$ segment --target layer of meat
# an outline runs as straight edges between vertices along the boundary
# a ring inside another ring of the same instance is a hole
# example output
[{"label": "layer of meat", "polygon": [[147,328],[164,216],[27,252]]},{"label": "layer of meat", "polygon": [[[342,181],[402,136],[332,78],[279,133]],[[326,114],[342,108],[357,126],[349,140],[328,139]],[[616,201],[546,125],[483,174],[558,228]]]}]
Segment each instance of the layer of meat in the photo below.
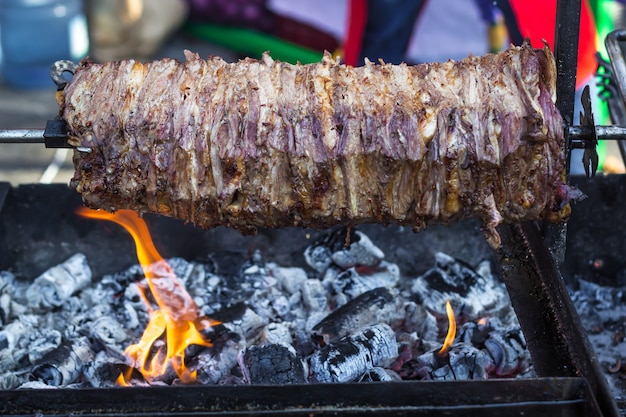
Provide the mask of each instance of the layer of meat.
[{"label": "layer of meat", "polygon": [[246,59],[233,64],[216,57],[206,60],[186,51],[186,63],[168,59],[143,64],[132,60],[99,64],[83,61],[58,101],[73,145],[90,148],[91,152],[75,152],[76,173],[70,184],[81,194],[86,206],[112,211],[123,208],[172,216],[205,227],[226,225],[251,233],[258,227],[302,226],[316,228],[374,222],[408,225],[418,230],[430,223],[448,224],[474,215],[482,219],[490,245],[499,246],[496,224],[541,219],[557,221],[567,217],[563,129],[562,120],[555,106],[555,65],[549,49],[535,50],[526,45],[495,54],[439,63],[412,66],[367,63],[362,67],[343,66],[327,55],[319,64],[293,65],[272,60],[267,54],[260,60]]}]

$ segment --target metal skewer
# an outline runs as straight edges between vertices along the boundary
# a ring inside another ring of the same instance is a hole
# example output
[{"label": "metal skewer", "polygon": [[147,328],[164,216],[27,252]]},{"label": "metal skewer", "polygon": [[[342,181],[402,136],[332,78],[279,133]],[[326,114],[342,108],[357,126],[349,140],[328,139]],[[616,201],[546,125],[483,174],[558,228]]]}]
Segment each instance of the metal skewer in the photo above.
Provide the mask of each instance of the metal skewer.
[{"label": "metal skewer", "polygon": [[65,122],[59,119],[47,121],[45,129],[20,129],[0,130],[0,144],[5,143],[41,143],[45,144],[46,148],[72,148],[68,143],[67,128]]},{"label": "metal skewer", "polygon": [[0,143],[45,143],[44,134],[44,129],[10,129],[8,130],[0,130]]},{"label": "metal skewer", "polygon": [[[46,129],[14,129],[4,130],[0,129],[0,144],[5,143],[44,143],[49,148],[70,148],[71,146],[67,144],[67,137],[64,122],[56,120],[49,120]],[[571,149],[578,149],[587,147],[585,142],[593,137],[593,128],[589,126],[570,126],[568,129],[568,134],[571,141],[570,145]],[[611,140],[626,141],[626,127],[622,126],[609,125],[605,126],[595,126],[595,134],[599,140]],[[54,141],[59,141],[55,146]]]}]

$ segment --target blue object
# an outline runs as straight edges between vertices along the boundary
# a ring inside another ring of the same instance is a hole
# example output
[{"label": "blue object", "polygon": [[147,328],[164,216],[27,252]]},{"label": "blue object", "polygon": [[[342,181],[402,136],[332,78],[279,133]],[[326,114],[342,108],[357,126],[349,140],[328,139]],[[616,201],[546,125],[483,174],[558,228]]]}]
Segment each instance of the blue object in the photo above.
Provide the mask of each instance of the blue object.
[{"label": "blue object", "polygon": [[56,88],[49,75],[50,65],[58,60],[66,59],[77,61],[86,55],[88,48],[88,38],[86,20],[83,13],[81,0],[0,0],[0,37],[1,59],[0,74],[5,84],[19,88]]}]

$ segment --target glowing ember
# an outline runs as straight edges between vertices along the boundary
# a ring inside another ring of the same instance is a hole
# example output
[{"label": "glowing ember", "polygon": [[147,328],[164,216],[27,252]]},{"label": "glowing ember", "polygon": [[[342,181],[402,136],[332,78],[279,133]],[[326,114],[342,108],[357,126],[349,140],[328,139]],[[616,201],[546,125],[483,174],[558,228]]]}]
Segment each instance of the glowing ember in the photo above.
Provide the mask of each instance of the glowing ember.
[{"label": "glowing ember", "polygon": [[483,326],[487,324],[488,322],[488,321],[487,317],[484,317],[480,318],[477,322],[477,324]]},{"label": "glowing ember", "polygon": [[449,323],[448,330],[442,347],[437,354],[442,357],[446,356],[450,348],[453,343],[456,336],[456,322],[453,309],[449,300],[446,303],[446,311]]},{"label": "glowing ember", "polygon": [[[124,227],[131,235],[135,241],[137,256],[146,277],[151,294],[159,309],[152,309],[150,303],[144,293],[144,298],[150,310],[150,320],[139,342],[128,347],[125,352],[130,362],[131,367],[139,370],[147,381],[152,381],[165,374],[170,365],[180,380],[186,383],[196,381],[196,372],[185,367],[185,349],[190,345],[212,346],[210,342],[204,339],[199,331],[218,323],[204,317],[199,317],[199,311],[194,301],[177,279],[170,265],[163,259],[154,246],[146,224],[134,211],[120,210],[114,213],[93,210],[82,207],[77,210],[77,214],[84,217],[112,221]],[[120,375],[117,382],[121,385],[126,385],[130,375]],[[165,334],[165,343],[159,342]]]}]

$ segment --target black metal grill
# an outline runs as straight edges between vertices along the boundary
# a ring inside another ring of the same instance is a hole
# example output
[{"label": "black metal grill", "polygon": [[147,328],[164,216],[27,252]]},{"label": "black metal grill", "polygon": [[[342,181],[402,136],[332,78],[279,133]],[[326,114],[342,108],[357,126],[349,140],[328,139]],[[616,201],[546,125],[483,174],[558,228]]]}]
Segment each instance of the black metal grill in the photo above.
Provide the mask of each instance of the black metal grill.
[{"label": "black metal grill", "polygon": [[[498,229],[503,239],[502,249],[495,255],[530,349],[538,378],[515,380],[380,383],[331,385],[223,386],[148,388],[17,390],[0,392],[0,414],[9,416],[64,415],[141,416],[158,414],[163,416],[256,415],[482,415],[545,415],[618,416],[619,412],[588,343],[555,262],[568,268],[577,255],[574,249],[565,258],[565,227],[538,227],[535,223],[504,225]],[[80,249],[95,254],[93,268],[97,276],[133,264],[131,243],[116,230],[79,219],[72,212],[80,203],[79,197],[64,186],[23,186],[14,188],[0,182],[0,269],[13,269],[34,276],[41,272],[42,265],[53,265]],[[147,216],[155,235],[175,239],[160,241],[165,256],[197,256],[198,252],[223,252],[230,257],[242,248],[262,246],[272,257],[272,241],[293,242],[292,248],[301,248],[307,240],[298,241],[304,232],[295,230],[262,231],[256,238],[242,237],[237,232],[221,229],[201,231],[169,219]],[[573,127],[574,93],[581,0],[558,0],[555,51],[557,66],[557,104],[566,122],[569,141],[589,136],[584,127]],[[472,251],[483,250],[485,244],[475,222],[464,222],[451,228],[434,227],[417,235],[394,228],[371,227],[368,233],[393,236],[386,238],[390,245],[415,245],[416,240],[433,247],[455,245],[452,253],[472,256]],[[584,225],[591,212],[581,210],[582,204],[574,209],[567,242],[578,240],[576,221]],[[583,187],[611,186],[581,179],[574,179]],[[616,185],[622,191],[626,180],[619,176]],[[45,260],[32,264],[33,254]]]}]

